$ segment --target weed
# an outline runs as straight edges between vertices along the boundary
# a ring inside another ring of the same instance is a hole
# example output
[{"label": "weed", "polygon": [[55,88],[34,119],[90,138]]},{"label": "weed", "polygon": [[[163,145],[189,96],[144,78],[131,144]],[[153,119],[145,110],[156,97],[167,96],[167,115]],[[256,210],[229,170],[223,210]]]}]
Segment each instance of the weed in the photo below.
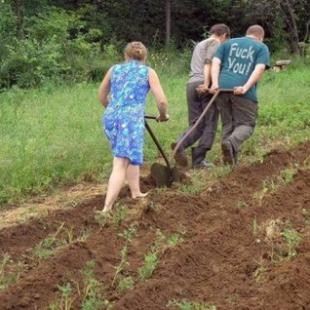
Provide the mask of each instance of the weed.
[{"label": "weed", "polygon": [[216,310],[216,307],[217,306],[206,303],[199,303],[199,302],[183,300],[179,301],[172,299],[174,300],[169,301],[167,305],[167,307],[176,307],[180,310]]},{"label": "weed", "polygon": [[[0,262],[0,291],[1,291],[5,289],[10,285],[17,282],[19,278],[22,266],[19,264],[14,268],[10,268],[10,265],[12,261],[10,256],[8,254],[4,254]],[[8,272],[8,269],[12,269],[10,270]]]},{"label": "weed", "polygon": [[125,267],[129,265],[128,261],[128,247],[136,233],[136,229],[133,227],[131,227],[127,229],[122,233],[118,235],[125,239],[125,244],[123,247],[120,252],[121,260],[118,266],[115,267],[116,271],[113,278],[112,282],[112,286],[114,286],[115,283],[118,278],[123,271],[124,271]]},{"label": "weed", "polygon": [[51,236],[48,237],[43,240],[37,245],[35,246],[34,251],[34,255],[41,259],[45,259],[52,255],[55,248],[59,245],[59,241],[57,240],[57,236],[59,235],[63,228],[65,223],[63,222],[59,227],[55,233]]},{"label": "weed", "polygon": [[157,266],[158,262],[158,254],[155,252],[150,252],[146,254],[144,258],[144,265],[138,269],[139,278],[143,281],[151,277],[153,273],[153,272]]},{"label": "weed", "polygon": [[183,237],[181,235],[177,234],[174,234],[170,235],[167,239],[167,245],[172,247],[176,246],[184,241]]},{"label": "weed", "polygon": [[263,262],[259,262],[261,263],[258,263],[258,268],[256,268],[253,274],[253,276],[256,282],[258,282],[262,281],[263,278],[267,271],[267,269],[263,264]]},{"label": "weed", "polygon": [[244,209],[248,207],[248,204],[246,202],[242,201],[238,201],[237,206],[236,204],[236,208],[240,209]]},{"label": "weed", "polygon": [[68,310],[73,309],[73,305],[74,299],[72,296],[72,287],[70,282],[65,283],[67,284],[59,285],[57,287],[61,294],[61,296],[60,300],[55,302],[50,305],[49,306],[49,310]]},{"label": "weed", "polygon": [[115,211],[112,215],[112,221],[115,226],[119,226],[126,217],[128,212],[128,209],[124,206],[122,204],[118,203],[115,207]]},{"label": "weed", "polygon": [[252,226],[253,235],[256,236],[258,232],[258,226],[256,217],[253,219]]},{"label": "weed", "polygon": [[296,172],[296,168],[289,167],[281,171],[280,175],[273,179],[264,180],[263,183],[262,188],[259,192],[254,193],[253,198],[259,201],[259,205],[262,205],[262,202],[264,198],[267,194],[271,194],[276,192],[277,191],[279,187],[286,185],[292,181]]},{"label": "weed", "polygon": [[286,229],[284,229],[281,233],[282,236],[286,242],[288,246],[288,253],[287,257],[289,260],[293,258],[297,255],[296,247],[299,245],[302,240],[302,237],[296,230],[288,228]]},{"label": "weed", "polygon": [[143,281],[151,277],[159,262],[159,255],[161,251],[165,250],[165,248],[169,247],[173,247],[179,244],[179,243],[183,242],[183,237],[178,234],[173,234],[167,238],[160,230],[156,230],[156,237],[154,242],[149,252],[145,255],[144,260],[144,265],[138,269],[139,278]]},{"label": "weed", "polygon": [[282,180],[283,185],[285,185],[291,183],[296,173],[296,169],[291,167],[292,168],[287,168],[281,171],[279,179],[280,183]]},{"label": "weed", "polygon": [[106,213],[101,212],[97,212],[95,216],[95,219],[98,224],[103,227],[107,225],[111,220],[112,218],[112,214],[108,212]]},{"label": "weed", "polygon": [[119,292],[123,293],[124,292],[128,290],[133,288],[135,283],[134,284],[134,279],[130,276],[126,277],[123,277],[119,280],[117,288]]},{"label": "weed", "polygon": [[[56,248],[67,245],[77,242],[84,242],[87,238],[89,235],[89,231],[84,229],[82,229],[82,230],[78,236],[74,236],[74,232],[72,227],[70,228],[64,228],[64,223],[62,223],[55,233],[41,241],[38,245],[36,245],[33,251],[34,255],[40,259],[46,259],[51,256],[54,252]],[[60,239],[58,237],[61,232],[63,232],[63,237],[64,238]]]},{"label": "weed", "polygon": [[102,295],[103,288],[101,284],[95,277],[94,271],[96,266],[95,261],[92,260],[87,262],[82,272],[83,276],[83,284],[84,286],[82,300],[82,305],[81,310],[98,310],[103,308],[108,310],[112,306],[109,301],[105,299]]}]

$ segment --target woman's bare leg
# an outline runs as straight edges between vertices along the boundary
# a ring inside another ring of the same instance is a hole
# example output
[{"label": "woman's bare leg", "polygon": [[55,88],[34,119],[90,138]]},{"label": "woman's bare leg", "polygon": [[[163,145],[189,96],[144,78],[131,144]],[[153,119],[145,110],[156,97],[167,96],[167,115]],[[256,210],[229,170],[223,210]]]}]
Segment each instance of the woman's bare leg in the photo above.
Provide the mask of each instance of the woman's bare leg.
[{"label": "woman's bare leg", "polygon": [[126,174],[129,163],[129,160],[126,158],[122,158],[114,157],[113,162],[113,168],[109,179],[107,192],[104,206],[103,211],[104,212],[110,211],[114,203],[117,198],[126,178]]},{"label": "woman's bare leg", "polygon": [[142,193],[140,189],[140,166],[136,165],[130,165],[130,163],[127,169],[127,175],[126,175],[128,183],[131,193],[132,198],[146,197],[147,193]]}]

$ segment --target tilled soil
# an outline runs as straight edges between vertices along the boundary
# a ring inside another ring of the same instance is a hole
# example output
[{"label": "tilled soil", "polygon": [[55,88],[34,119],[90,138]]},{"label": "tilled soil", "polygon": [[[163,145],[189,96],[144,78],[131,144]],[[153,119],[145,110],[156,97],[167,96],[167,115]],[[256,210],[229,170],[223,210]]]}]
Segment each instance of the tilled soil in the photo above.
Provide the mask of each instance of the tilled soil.
[{"label": "tilled soil", "polygon": [[[176,190],[154,191],[142,204],[142,208],[133,204],[132,208],[142,209],[135,216],[127,218],[121,225],[110,225],[102,227],[95,221],[93,210],[102,208],[103,197],[99,196],[74,208],[51,213],[48,217],[0,231],[0,246],[2,252],[10,254],[15,262],[22,261],[25,267],[18,281],[0,293],[0,309],[47,309],[49,304],[59,295],[57,285],[66,281],[81,283],[81,270],[90,259],[96,261],[96,278],[105,285],[105,298],[114,303],[114,309],[166,309],[170,300],[185,300],[213,304],[219,309],[310,309],[310,217],[310,173],[305,163],[309,158],[310,143],[306,142],[289,152],[283,151],[274,151],[267,155],[264,162],[248,167],[241,167],[233,171],[230,175],[214,185],[206,189],[198,196],[192,196]],[[48,259],[39,261],[30,259],[33,247],[49,235],[55,232],[61,223],[73,229],[76,234],[83,229],[90,229],[91,233],[85,241],[71,244],[60,248]],[[137,269],[143,265],[144,256],[154,241],[155,235],[158,228],[166,235],[173,233],[182,233],[184,241],[175,247],[166,248],[160,255],[160,261],[151,278],[144,281],[138,281]],[[119,293],[111,285],[115,272],[115,267],[120,263],[120,251],[124,245],[124,239],[118,234],[134,223],[137,233],[129,247],[128,262],[125,273],[132,276],[136,281],[134,288],[124,293]],[[280,234],[270,235],[270,226],[275,233],[279,229],[294,229],[303,237],[292,257],[288,255],[289,248]],[[297,172],[289,182],[282,183],[272,191],[266,191],[266,181],[277,181],[282,170],[293,167]],[[80,309],[81,297],[76,292],[74,309]]]}]

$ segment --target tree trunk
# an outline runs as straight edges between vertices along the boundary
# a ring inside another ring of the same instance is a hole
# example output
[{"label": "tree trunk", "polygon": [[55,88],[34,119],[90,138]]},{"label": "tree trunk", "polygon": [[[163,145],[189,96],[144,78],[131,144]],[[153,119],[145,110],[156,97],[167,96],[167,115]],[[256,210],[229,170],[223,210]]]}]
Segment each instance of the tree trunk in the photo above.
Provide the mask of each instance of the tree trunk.
[{"label": "tree trunk", "polygon": [[292,49],[292,51],[296,54],[300,54],[300,51],[298,43],[299,43],[299,38],[297,25],[294,10],[290,1],[291,0],[286,0],[281,2],[282,7],[283,5],[283,10],[286,14],[287,18],[286,19],[287,24],[289,28],[289,36]]},{"label": "tree trunk", "polygon": [[16,23],[16,32],[17,36],[19,39],[23,39],[24,35],[23,22],[24,24],[24,0],[15,0],[15,5]]},{"label": "tree trunk", "polygon": [[165,41],[167,47],[168,46],[170,42],[171,34],[171,0],[166,0],[165,13],[166,17],[165,22],[166,20],[166,37]]}]

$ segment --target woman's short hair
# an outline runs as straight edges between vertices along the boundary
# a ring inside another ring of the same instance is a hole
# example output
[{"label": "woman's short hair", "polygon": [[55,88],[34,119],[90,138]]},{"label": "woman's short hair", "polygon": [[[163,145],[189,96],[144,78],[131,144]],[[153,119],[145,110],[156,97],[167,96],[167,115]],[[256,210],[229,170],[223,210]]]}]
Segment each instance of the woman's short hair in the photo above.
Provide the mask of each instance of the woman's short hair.
[{"label": "woman's short hair", "polygon": [[229,38],[230,36],[230,29],[226,24],[220,23],[222,24],[216,24],[212,26],[210,30],[210,34],[214,34],[218,36],[220,36],[226,34],[226,37]]},{"label": "woman's short hair", "polygon": [[134,60],[142,61],[146,59],[147,55],[147,50],[143,43],[138,41],[135,41],[128,43],[125,48],[124,52],[127,57],[131,59],[136,59]]}]

